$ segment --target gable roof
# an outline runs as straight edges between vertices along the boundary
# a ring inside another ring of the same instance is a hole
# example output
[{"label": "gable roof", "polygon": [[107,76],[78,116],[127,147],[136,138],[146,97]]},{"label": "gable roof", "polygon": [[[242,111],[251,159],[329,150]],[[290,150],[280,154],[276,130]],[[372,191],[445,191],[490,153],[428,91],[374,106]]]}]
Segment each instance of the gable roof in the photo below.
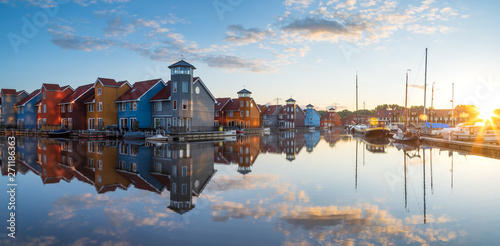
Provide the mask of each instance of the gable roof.
[{"label": "gable roof", "polygon": [[200,83],[205,89],[209,94],[210,96],[214,101],[215,102],[216,100],[212,93],[211,92],[201,79],[200,77],[194,77],[193,80],[193,84]]},{"label": "gable roof", "polygon": [[215,107],[215,111],[221,111],[231,100],[231,98],[217,98],[216,100]]},{"label": "gable roof", "polygon": [[251,92],[246,89],[243,89],[239,91],[238,90],[237,94],[243,93],[252,94],[252,92]]},{"label": "gable roof", "polygon": [[18,92],[14,89],[1,89],[1,93],[5,95],[10,94],[17,94]]},{"label": "gable roof", "polygon": [[43,89],[44,87],[46,91],[61,91],[61,87],[57,84],[55,84],[43,83],[42,86]]},{"label": "gable roof", "polygon": [[137,82],[133,84],[133,86],[122,95],[115,100],[115,102],[127,101],[138,100],[147,92],[157,84],[160,83],[164,83],[162,79],[151,79],[153,80],[149,80]]},{"label": "gable roof", "polygon": [[91,95],[87,100],[86,99],[84,103],[86,104],[90,104],[95,102],[95,94]]},{"label": "gable roof", "polygon": [[149,100],[151,101],[163,101],[170,100],[171,94],[171,81],[169,81],[165,84],[167,85],[163,88],[156,94]]},{"label": "gable roof", "polygon": [[265,110],[261,113],[267,115],[272,115],[276,113],[282,106],[280,105],[268,105],[266,110]]},{"label": "gable roof", "polygon": [[224,110],[229,111],[235,111],[239,110],[239,99],[232,99],[228,105],[224,108]]},{"label": "gable roof", "polygon": [[39,89],[38,89],[34,91],[29,95],[19,102],[14,105],[15,107],[24,106],[25,106],[25,104],[34,98],[38,95],[39,95],[41,90]]},{"label": "gable roof", "polygon": [[130,87],[130,85],[127,80],[123,81],[120,81],[118,82],[113,79],[107,78],[103,78],[99,77],[95,80],[97,81],[93,84],[101,83],[104,86],[116,87],[120,87],[124,85],[125,83],[129,85]]},{"label": "gable roof", "polygon": [[86,84],[88,85],[83,85],[78,87],[74,92],[70,94],[59,102],[59,104],[62,104],[71,103],[75,101],[85,94],[90,90],[93,90],[94,84]]}]

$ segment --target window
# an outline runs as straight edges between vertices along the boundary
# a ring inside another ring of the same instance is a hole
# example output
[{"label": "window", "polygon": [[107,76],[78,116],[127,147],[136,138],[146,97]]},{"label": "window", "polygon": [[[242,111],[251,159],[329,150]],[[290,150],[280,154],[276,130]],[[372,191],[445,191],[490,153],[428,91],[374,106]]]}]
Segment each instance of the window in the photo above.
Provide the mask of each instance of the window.
[{"label": "window", "polygon": [[182,108],[183,110],[187,110],[188,108],[188,100],[187,99],[183,99],[182,102]]},{"label": "window", "polygon": [[43,113],[46,113],[46,105],[43,105]]},{"label": "window", "polygon": [[100,95],[102,94],[102,88],[97,88],[97,94]]},{"label": "window", "polygon": [[249,117],[249,111],[246,111],[246,117]]},{"label": "window", "polygon": [[173,165],[172,168],[172,175],[175,177],[177,174],[177,166]]},{"label": "window", "polygon": [[154,102],[154,110],[157,111],[161,111],[162,109],[162,103],[161,101],[159,102]]},{"label": "window", "polygon": [[119,163],[119,167],[121,170],[125,170],[126,168],[126,162],[124,161],[120,161]]},{"label": "window", "polygon": [[94,130],[95,128],[95,118],[89,118],[88,123],[88,129],[90,130]]},{"label": "window", "polygon": [[73,106],[74,105],[70,104],[68,106],[68,112],[72,112],[73,108]]},{"label": "window", "polygon": [[188,92],[188,83],[185,81],[183,81],[182,84],[182,92]]},{"label": "window", "polygon": [[240,101],[240,107],[243,107],[243,101]]},{"label": "window", "polygon": [[125,111],[126,109],[126,103],[122,102],[121,104],[120,102],[120,111]]},{"label": "window", "polygon": [[98,154],[102,154],[103,153],[104,145],[101,144],[97,144],[97,152]]},{"label": "window", "polygon": [[130,127],[134,128],[135,127],[139,127],[138,122],[136,118],[130,118]]},{"label": "window", "polygon": [[89,112],[93,112],[94,110],[94,104],[89,104],[88,106],[88,110]]},{"label": "window", "polygon": [[103,161],[101,160],[97,160],[97,167],[100,171],[101,170],[103,169]]},{"label": "window", "polygon": [[137,164],[135,163],[131,163],[131,170],[134,172],[138,171],[137,170]]},{"label": "window", "polygon": [[102,179],[100,175],[98,177],[98,183],[102,183]]},{"label": "window", "polygon": [[187,184],[182,184],[182,194],[187,194]]},{"label": "window", "polygon": [[215,117],[218,117],[219,116],[219,112],[217,110],[215,113]]},{"label": "window", "polygon": [[173,110],[177,110],[177,102],[175,99],[173,102]]},{"label": "window", "polygon": [[65,113],[65,109],[66,105],[61,105],[61,112],[64,113]]},{"label": "window", "polygon": [[187,175],[187,166],[183,166],[182,169],[182,177],[186,177]]},{"label": "window", "polygon": [[136,111],[137,109],[137,102],[132,102],[131,105],[131,111]]},{"label": "window", "polygon": [[242,109],[240,112],[240,117],[243,117],[244,115],[244,111]]},{"label": "window", "polygon": [[233,117],[233,111],[229,111],[228,114],[229,117]]},{"label": "window", "polygon": [[38,106],[38,113],[41,113],[41,106]]},{"label": "window", "polygon": [[176,93],[177,91],[177,82],[173,82],[172,86],[173,88],[173,92]]},{"label": "window", "polygon": [[46,93],[44,91],[43,95],[43,99],[47,98],[46,97]]},{"label": "window", "polygon": [[246,101],[246,107],[249,107],[249,101]]},{"label": "window", "polygon": [[94,159],[88,159],[88,166],[92,168],[94,167]]},{"label": "window", "polygon": [[120,147],[119,154],[126,155],[128,154],[128,145],[126,144],[122,144]]},{"label": "window", "polygon": [[102,102],[98,102],[97,107],[97,111],[100,111],[98,112],[103,111],[103,106]]},{"label": "window", "polygon": [[173,183],[172,186],[172,194],[176,194],[177,190],[176,183]]}]

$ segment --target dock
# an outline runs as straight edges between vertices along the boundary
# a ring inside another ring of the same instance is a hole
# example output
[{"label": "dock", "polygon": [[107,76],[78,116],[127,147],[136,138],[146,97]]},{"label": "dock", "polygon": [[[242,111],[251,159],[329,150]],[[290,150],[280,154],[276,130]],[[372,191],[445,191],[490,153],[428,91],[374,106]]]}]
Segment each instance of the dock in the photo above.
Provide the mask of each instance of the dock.
[{"label": "dock", "polygon": [[479,155],[492,158],[500,159],[500,145],[496,144],[492,144],[473,142],[469,142],[450,140],[439,138],[425,137],[421,137],[421,139],[424,143],[429,145],[443,147],[451,150],[463,152],[471,154]]},{"label": "dock", "polygon": [[168,141],[190,141],[188,142],[197,141],[218,140],[225,140],[228,138],[234,137],[235,139],[236,133],[235,129],[231,131],[221,131],[199,132],[186,132],[172,133],[168,134]]}]

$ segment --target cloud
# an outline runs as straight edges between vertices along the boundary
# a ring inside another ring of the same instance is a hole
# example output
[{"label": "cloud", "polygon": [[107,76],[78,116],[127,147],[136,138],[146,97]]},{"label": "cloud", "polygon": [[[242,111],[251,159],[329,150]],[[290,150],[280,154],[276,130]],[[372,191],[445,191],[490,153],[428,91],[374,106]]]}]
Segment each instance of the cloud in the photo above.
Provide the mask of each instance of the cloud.
[{"label": "cloud", "polygon": [[315,1],[313,0],[286,0],[282,3],[288,8],[290,8],[302,11],[308,8],[310,4],[311,4]]},{"label": "cloud", "polygon": [[126,36],[131,33],[135,32],[135,25],[128,23],[123,22],[122,18],[118,17],[113,18],[107,21],[108,26],[104,29],[106,38],[107,37]]},{"label": "cloud", "polygon": [[256,28],[252,28],[246,29],[241,25],[231,25],[229,26],[228,27],[228,31],[226,34],[227,36],[225,40],[240,45],[259,42],[264,40],[267,36],[273,35],[273,31],[266,31]]},{"label": "cloud", "polygon": [[343,2],[338,4],[338,5],[333,8],[336,9],[356,10],[356,6],[357,0],[347,0]]}]

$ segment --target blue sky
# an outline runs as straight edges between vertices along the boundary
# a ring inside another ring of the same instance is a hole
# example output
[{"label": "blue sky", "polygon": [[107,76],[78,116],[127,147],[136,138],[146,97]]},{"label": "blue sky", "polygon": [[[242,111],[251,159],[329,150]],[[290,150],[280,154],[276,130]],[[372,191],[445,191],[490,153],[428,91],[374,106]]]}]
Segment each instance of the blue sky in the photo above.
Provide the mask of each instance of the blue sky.
[{"label": "blue sky", "polygon": [[430,103],[432,81],[436,83],[435,108],[451,108],[451,83],[455,83],[455,103],[472,103],[482,107],[499,107],[496,96],[500,95],[499,70],[500,64],[498,40],[500,40],[499,18],[500,2],[492,0],[471,1],[461,0],[456,1],[336,0],[315,1],[311,0],[262,1],[258,0],[156,1],[114,0],[64,0],[22,1],[0,0],[0,18],[2,23],[1,54],[2,88],[33,90],[45,83],[71,84],[74,88],[80,85],[94,82],[97,77],[106,77],[134,82],[149,78],[169,79],[168,65],[182,58],[198,67],[194,74],[201,77],[216,97],[236,97],[236,92],[244,87],[251,91],[258,103],[276,102],[274,98],[281,98],[280,104],[292,95],[300,105],[312,104],[321,110],[333,105],[353,110],[355,103],[355,74],[359,74],[359,107],[372,108],[379,104],[404,104],[405,71],[410,68],[410,105],[423,105],[424,66],[423,62],[425,47],[429,48],[428,63],[428,107]]}]

